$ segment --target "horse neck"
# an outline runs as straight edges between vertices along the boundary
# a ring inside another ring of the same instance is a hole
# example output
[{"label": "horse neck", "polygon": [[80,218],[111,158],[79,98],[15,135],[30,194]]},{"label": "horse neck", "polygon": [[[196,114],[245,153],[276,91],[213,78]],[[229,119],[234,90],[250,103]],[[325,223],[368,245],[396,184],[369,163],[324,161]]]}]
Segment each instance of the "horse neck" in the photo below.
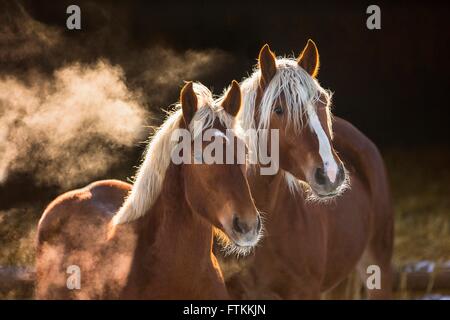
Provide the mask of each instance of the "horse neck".
[{"label": "horse neck", "polygon": [[154,228],[154,222],[158,223],[159,227],[156,234],[152,247],[161,251],[167,250],[169,245],[174,248],[170,248],[176,257],[185,247],[189,248],[189,251],[195,258],[191,260],[198,261],[199,257],[208,258],[211,252],[213,234],[211,225],[192,211],[185,198],[184,188],[184,184],[181,166],[171,164],[167,171],[160,195],[152,209],[146,215],[149,219],[144,225],[146,230],[143,231]]},{"label": "horse neck", "polygon": [[253,168],[249,169],[247,176],[252,195],[256,202],[256,206],[260,209],[264,211],[270,210],[273,206],[274,202],[276,199],[284,181],[284,172],[280,170],[274,175],[261,175],[259,165],[255,165]]},{"label": "horse neck", "polygon": [[[166,174],[160,195],[151,209],[137,222],[138,241],[131,273],[136,273],[133,285],[140,287],[140,296],[151,297],[155,292],[155,287],[165,286],[169,290],[172,283],[172,290],[192,290],[192,286],[200,287],[198,283],[202,283],[211,271],[216,275],[220,274],[216,266],[216,260],[212,253],[213,234],[212,227],[209,223],[193,212],[185,199],[183,175],[181,166],[170,164]],[[174,297],[167,291],[167,298]],[[164,291],[158,290],[160,295],[164,295]],[[221,280],[213,278],[216,282]],[[208,282],[209,286],[214,287]]]}]

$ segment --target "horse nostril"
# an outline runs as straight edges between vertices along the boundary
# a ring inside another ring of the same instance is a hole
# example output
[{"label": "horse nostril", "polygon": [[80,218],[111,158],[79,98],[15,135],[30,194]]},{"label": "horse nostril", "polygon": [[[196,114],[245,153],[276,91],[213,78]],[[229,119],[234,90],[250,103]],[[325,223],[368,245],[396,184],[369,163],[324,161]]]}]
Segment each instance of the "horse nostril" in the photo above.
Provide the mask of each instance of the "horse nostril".
[{"label": "horse nostril", "polygon": [[315,178],[316,182],[320,185],[325,185],[327,181],[323,168],[320,167],[316,169],[315,174]]},{"label": "horse nostril", "polygon": [[233,221],[233,228],[236,232],[241,233],[243,232],[240,226],[239,222],[239,218],[236,216],[234,216]]},{"label": "horse nostril", "polygon": [[248,228],[245,223],[242,223],[238,217],[236,214],[233,219],[232,225],[233,223],[233,228],[235,231],[235,232],[243,234],[248,232]]}]

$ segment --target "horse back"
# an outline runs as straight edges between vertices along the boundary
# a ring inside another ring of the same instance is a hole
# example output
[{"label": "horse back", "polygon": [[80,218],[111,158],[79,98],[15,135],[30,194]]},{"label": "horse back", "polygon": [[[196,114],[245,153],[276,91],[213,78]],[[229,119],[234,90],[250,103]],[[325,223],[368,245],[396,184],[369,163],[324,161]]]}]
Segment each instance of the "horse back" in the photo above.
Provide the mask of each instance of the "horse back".
[{"label": "horse back", "polygon": [[128,192],[131,188],[129,184],[115,180],[104,180],[102,181],[97,181],[83,188],[69,191],[59,196],[50,203],[45,210],[38,224],[37,241],[38,245],[58,235],[61,231],[61,227],[71,219],[76,219],[80,222],[92,224],[97,226],[99,222],[108,220],[119,208]]},{"label": "horse back", "polygon": [[[37,280],[36,293],[38,298],[54,299],[69,298],[104,298],[106,282],[102,279],[122,279],[126,273],[121,261],[128,261],[125,256],[128,248],[124,246],[132,243],[125,238],[122,242],[125,250],[118,249],[113,252],[112,240],[108,238],[111,218],[120,207],[131,188],[129,184],[114,180],[104,180],[95,182],[83,188],[67,192],[59,196],[47,206],[38,224],[37,237],[37,254],[36,258]],[[67,288],[68,271],[71,266],[77,266],[81,273],[81,290],[71,290]],[[104,269],[101,276],[97,267],[108,265],[115,265],[110,270]]]}]

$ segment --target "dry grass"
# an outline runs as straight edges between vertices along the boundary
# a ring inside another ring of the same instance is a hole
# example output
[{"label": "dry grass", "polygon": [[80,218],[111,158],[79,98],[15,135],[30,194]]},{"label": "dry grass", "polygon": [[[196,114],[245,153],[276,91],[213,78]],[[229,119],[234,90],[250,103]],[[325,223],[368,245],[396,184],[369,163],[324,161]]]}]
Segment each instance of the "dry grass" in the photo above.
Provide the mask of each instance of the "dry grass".
[{"label": "dry grass", "polygon": [[421,260],[450,261],[450,152],[448,148],[429,147],[403,151],[392,150],[386,152],[385,158],[390,178],[394,200],[396,218],[394,263],[399,264]]},{"label": "dry grass", "polygon": [[[34,248],[36,231],[36,226],[41,212],[35,208],[25,207],[16,208],[4,211],[0,211],[0,266],[30,266],[34,265],[35,252]],[[28,287],[18,287],[14,288],[0,288],[0,299],[17,299],[30,298],[32,295],[32,288]]]},{"label": "dry grass", "polygon": [[0,212],[0,265],[10,265],[25,266],[34,264],[34,247],[37,221],[38,221],[40,213],[35,208],[27,207],[20,207]]}]

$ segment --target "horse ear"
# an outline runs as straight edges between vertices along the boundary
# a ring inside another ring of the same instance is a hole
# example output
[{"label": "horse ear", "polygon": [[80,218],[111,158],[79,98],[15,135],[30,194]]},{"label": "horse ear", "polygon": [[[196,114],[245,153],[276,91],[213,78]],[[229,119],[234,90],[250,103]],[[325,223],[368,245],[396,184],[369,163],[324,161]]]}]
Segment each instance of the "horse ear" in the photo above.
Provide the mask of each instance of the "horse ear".
[{"label": "horse ear", "polygon": [[318,73],[319,69],[320,62],[319,61],[319,55],[317,47],[315,43],[310,39],[309,39],[305,47],[297,60],[299,66],[303,68],[306,71],[313,77],[316,77]]},{"label": "horse ear", "polygon": [[259,62],[259,67],[261,71],[261,76],[262,85],[266,86],[272,79],[275,76],[276,72],[276,58],[274,54],[270,49],[269,45],[265,44],[260,51],[258,60]]},{"label": "horse ear", "polygon": [[241,107],[241,91],[239,85],[237,81],[233,80],[230,88],[226,94],[226,95],[222,103],[222,106],[227,113],[234,117],[237,115]]},{"label": "horse ear", "polygon": [[190,126],[189,125],[197,110],[197,106],[198,102],[197,97],[193,89],[193,82],[187,82],[181,91],[180,98],[182,108],[183,116],[186,126]]}]

